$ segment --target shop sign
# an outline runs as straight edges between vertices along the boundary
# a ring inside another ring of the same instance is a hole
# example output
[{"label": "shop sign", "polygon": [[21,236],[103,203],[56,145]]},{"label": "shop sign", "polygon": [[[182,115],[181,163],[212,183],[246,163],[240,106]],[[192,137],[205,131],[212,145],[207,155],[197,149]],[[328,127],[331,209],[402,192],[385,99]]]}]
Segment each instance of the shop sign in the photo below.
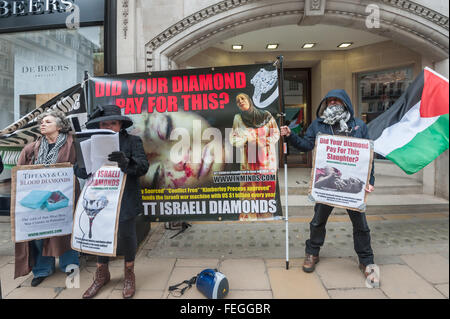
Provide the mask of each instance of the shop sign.
[{"label": "shop sign", "polygon": [[0,0],[0,33],[32,30],[50,28],[57,28],[64,27],[69,22],[66,20],[72,20],[76,17],[81,25],[90,25],[103,23],[104,19],[104,11],[105,5],[104,0],[15,0]]}]

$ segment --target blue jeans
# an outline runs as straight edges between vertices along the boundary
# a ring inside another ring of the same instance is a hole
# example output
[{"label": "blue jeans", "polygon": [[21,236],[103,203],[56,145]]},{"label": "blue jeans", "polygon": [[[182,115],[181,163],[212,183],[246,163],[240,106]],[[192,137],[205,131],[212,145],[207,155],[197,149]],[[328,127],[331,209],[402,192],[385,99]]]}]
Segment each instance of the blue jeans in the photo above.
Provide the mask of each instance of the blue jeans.
[{"label": "blue jeans", "polygon": [[[374,258],[371,243],[370,230],[368,226],[365,213],[361,213],[356,211],[348,210],[347,211],[353,225],[353,234],[354,248],[358,256],[359,262],[366,266],[374,263]],[[310,225],[310,238],[306,242],[305,252],[314,256],[318,256],[321,246],[324,244],[326,232],[325,228],[328,218],[334,207],[323,204],[316,204],[314,208],[315,213]]]},{"label": "blue jeans", "polygon": [[[40,277],[46,277],[52,274],[55,270],[55,257],[42,255],[43,247],[43,240],[35,240],[30,243],[35,246],[33,250],[35,253],[34,257],[35,261],[35,265],[32,269],[33,274],[35,278]],[[71,249],[62,254],[59,258],[59,267],[61,271],[65,272],[67,266],[71,264],[79,265],[78,252]]]}]

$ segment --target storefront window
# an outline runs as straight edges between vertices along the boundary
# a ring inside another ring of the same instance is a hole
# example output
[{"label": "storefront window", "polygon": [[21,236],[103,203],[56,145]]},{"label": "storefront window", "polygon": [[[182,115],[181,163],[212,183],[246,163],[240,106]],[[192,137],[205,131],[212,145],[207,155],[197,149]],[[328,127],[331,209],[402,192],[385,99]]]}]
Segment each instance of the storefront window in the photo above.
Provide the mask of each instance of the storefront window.
[{"label": "storefront window", "polygon": [[[368,123],[374,119],[392,106],[395,102],[405,91],[413,79],[413,71],[412,67],[403,67],[405,68],[394,69],[376,72],[359,73],[357,85],[358,89],[358,109],[362,120]],[[374,154],[376,159],[385,159],[384,157],[378,154]]]},{"label": "storefront window", "polygon": [[406,67],[404,68],[394,69],[375,72],[359,73],[357,78],[358,96],[358,109],[362,119],[367,123],[368,123],[392,106],[397,99],[403,94],[413,79],[413,71],[412,67]]},{"label": "storefront window", "polygon": [[84,71],[88,71],[92,75],[103,75],[104,58],[103,29],[102,25],[93,27],[85,27],[75,30],[63,29],[1,34],[0,39],[0,108],[2,112],[0,119],[0,128],[4,128],[32,110],[44,103],[61,92],[82,81],[84,76]]}]

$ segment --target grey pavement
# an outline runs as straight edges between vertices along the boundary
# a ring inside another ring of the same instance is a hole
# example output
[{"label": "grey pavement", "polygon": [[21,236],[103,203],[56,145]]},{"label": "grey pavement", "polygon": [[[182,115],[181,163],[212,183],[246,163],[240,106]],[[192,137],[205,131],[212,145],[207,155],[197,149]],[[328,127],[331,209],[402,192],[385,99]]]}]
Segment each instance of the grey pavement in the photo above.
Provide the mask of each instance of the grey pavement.
[{"label": "grey pavement", "polygon": [[[208,258],[242,258],[246,257],[263,258],[284,258],[286,254],[286,230],[285,221],[280,222],[226,223],[196,223],[184,232],[174,238],[170,239],[178,231],[166,231],[153,249],[149,253],[149,257]],[[372,247],[376,255],[384,256],[417,253],[444,253],[448,252],[449,236],[448,231],[449,227],[448,218],[423,219],[419,218],[371,220],[370,219],[382,219],[377,216],[368,216],[368,222],[371,229]],[[350,222],[331,222],[327,226],[327,232],[326,241],[321,254],[331,257],[347,257],[354,256],[352,226]],[[291,218],[288,226],[289,236],[289,256],[296,258],[304,257],[305,241],[309,236],[309,224],[306,217],[301,221],[297,218]],[[342,219],[347,219],[343,216],[338,216]]]},{"label": "grey pavement", "polygon": [[[230,286],[229,299],[276,299],[280,298],[313,299],[402,299],[406,298],[423,299],[449,299],[449,231],[449,210],[432,213],[414,214],[392,214],[367,216],[372,238],[372,245],[375,255],[375,262],[380,266],[381,286],[377,289],[366,289],[363,274],[359,271],[356,255],[353,249],[352,228],[349,218],[344,215],[332,214],[327,225],[327,237],[321,253],[321,260],[313,274],[306,274],[301,270],[304,254],[304,243],[307,237],[310,217],[293,217],[289,221],[290,269],[285,269],[285,222],[279,221],[242,223],[238,222],[196,222],[182,234],[170,239],[177,231],[164,229],[164,223],[152,223],[150,234],[140,246],[136,259],[137,299],[171,299],[176,297],[167,291],[169,286],[190,278],[206,268],[217,268],[227,276]],[[13,280],[14,261],[9,222],[0,222],[0,271],[3,298],[22,299],[34,298],[45,299],[80,298],[85,289],[91,284],[95,268],[95,257],[81,257],[80,288],[66,288],[66,276],[59,271],[48,278],[39,287],[30,287],[32,274]],[[123,259],[119,257],[112,260],[110,264],[112,279],[96,298],[120,298],[123,281]],[[193,286],[180,298],[191,299],[206,298]]]}]

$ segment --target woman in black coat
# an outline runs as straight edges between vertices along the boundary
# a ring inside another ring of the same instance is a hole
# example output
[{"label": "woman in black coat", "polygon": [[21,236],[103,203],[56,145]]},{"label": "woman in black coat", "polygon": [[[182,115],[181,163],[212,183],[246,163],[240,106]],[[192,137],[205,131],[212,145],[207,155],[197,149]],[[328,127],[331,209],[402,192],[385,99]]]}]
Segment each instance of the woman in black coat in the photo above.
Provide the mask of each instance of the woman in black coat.
[{"label": "woman in black coat", "polygon": [[[137,247],[137,241],[135,220],[136,216],[142,209],[140,177],[146,174],[149,166],[144,150],[141,138],[127,133],[126,128],[132,126],[133,122],[129,117],[123,116],[121,114],[120,108],[114,105],[99,106],[92,114],[89,121],[86,123],[86,127],[90,129],[94,128],[109,129],[119,133],[119,141],[120,151],[111,153],[108,158],[111,161],[117,162],[122,171],[127,175],[121,205],[119,217],[118,242],[118,250],[125,258],[125,270],[123,294],[124,298],[130,298],[134,295],[135,291],[134,261]],[[110,275],[108,267],[109,257],[97,256],[97,268],[93,284],[89,287],[83,295],[83,298],[91,298],[95,296],[101,288],[108,283],[110,279]],[[81,178],[88,178],[85,168],[82,169],[75,165],[75,174]]]}]

